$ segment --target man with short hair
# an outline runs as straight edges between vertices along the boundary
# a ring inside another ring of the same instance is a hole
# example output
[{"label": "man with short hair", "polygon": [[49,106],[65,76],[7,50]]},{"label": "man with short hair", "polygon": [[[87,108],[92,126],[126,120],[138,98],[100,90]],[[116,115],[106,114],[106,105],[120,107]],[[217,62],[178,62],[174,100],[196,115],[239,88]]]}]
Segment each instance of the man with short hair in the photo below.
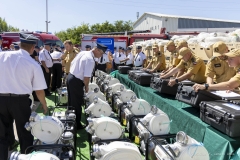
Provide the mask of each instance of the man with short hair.
[{"label": "man with short hair", "polygon": [[[48,113],[47,112],[47,107],[44,90],[47,87],[44,78],[41,68],[30,56],[33,53],[36,42],[38,39],[32,35],[24,34],[20,33],[21,49],[17,51],[13,51],[3,52],[0,53],[0,68],[5,68],[0,70],[0,74],[5,76],[0,76],[0,105],[1,103],[0,112],[0,160],[8,160],[8,148],[11,146],[8,143],[9,138],[13,133],[13,120],[15,120],[20,147],[20,152],[25,155],[25,151],[28,147],[33,145],[34,138],[31,133],[24,128],[26,122],[29,122],[29,118],[31,114],[30,102],[29,95],[34,91],[36,92],[37,96],[41,103],[44,110],[44,114]],[[26,154],[32,151],[28,150]]]},{"label": "man with short hair", "polygon": [[81,119],[83,100],[84,90],[83,90],[85,87],[85,92],[88,93],[89,87],[88,89],[90,79],[92,75],[95,64],[95,59],[93,58],[100,58],[105,52],[107,48],[107,47],[101,44],[97,43],[97,47],[94,48],[90,51],[83,51],[78,54],[71,63],[70,71],[68,76],[67,79],[68,101],[68,106],[72,106],[75,109],[76,113],[76,119],[77,129],[81,129],[85,127],[81,124]]},{"label": "man with short hair", "polygon": [[47,86],[47,90],[46,88],[45,91],[46,96],[50,96],[51,94],[49,90],[50,86],[51,74],[52,72],[53,60],[50,54],[51,44],[50,42],[46,42],[44,45],[44,49],[40,51],[39,56],[39,60],[42,65],[42,68],[44,75]]},{"label": "man with short hair", "polygon": [[86,51],[90,51],[91,50],[91,46],[90,45],[86,45],[85,47]]},{"label": "man with short hair", "polygon": [[233,67],[229,67],[228,63],[226,62],[227,58],[224,54],[228,52],[228,48],[227,45],[223,42],[219,41],[221,42],[216,42],[213,46],[213,57],[209,60],[207,64],[205,76],[207,77],[206,83],[211,84],[223,82],[225,82],[231,79],[236,73],[236,72]]},{"label": "man with short hair", "polygon": [[137,54],[134,58],[134,61],[133,62],[135,67],[143,67],[146,62],[146,56],[142,51],[142,46],[137,46],[137,52],[136,50]]},{"label": "man with short hair", "polygon": [[10,46],[9,51],[14,51],[14,45],[13,42]]},{"label": "man with short hair", "polygon": [[165,55],[160,52],[159,49],[158,45],[156,44],[155,43],[152,47],[154,55],[151,60],[147,67],[142,70],[151,69],[150,72],[150,73],[159,72],[164,71],[162,70],[166,69],[165,56]]},{"label": "man with short hair", "polygon": [[69,72],[71,63],[78,53],[78,52],[75,48],[74,50],[74,46],[73,44],[70,40],[66,40],[64,43],[65,49],[64,53],[61,58],[62,58],[63,61],[62,62],[63,67],[65,67],[64,70],[67,75]]},{"label": "man with short hair", "polygon": [[187,79],[193,82],[199,83],[203,83],[206,81],[205,72],[206,67],[204,61],[195,55],[189,48],[185,47],[183,47],[183,48],[179,50],[179,54],[178,58],[183,60],[173,69],[165,75],[160,77],[163,78],[168,78],[175,74],[182,69],[186,69],[188,71],[182,75],[181,76],[169,81],[169,86],[172,86],[177,83]]},{"label": "man with short hair", "polygon": [[202,90],[227,90],[229,91],[239,87],[240,85],[240,50],[238,49],[234,49],[227,53],[225,53],[225,56],[228,56],[227,61],[230,67],[234,67],[234,68],[236,72],[235,76],[233,77],[229,80],[225,82],[221,82],[216,84],[207,84],[209,83],[201,84],[195,84],[193,87],[195,91]]}]

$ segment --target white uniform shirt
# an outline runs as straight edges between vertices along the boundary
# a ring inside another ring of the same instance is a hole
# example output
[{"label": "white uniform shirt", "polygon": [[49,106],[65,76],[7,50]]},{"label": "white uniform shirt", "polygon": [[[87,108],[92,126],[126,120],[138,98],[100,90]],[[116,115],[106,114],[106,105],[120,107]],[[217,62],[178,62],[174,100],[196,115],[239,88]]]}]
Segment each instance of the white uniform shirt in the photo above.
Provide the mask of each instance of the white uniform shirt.
[{"label": "white uniform shirt", "polygon": [[107,53],[105,53],[104,55],[103,53],[103,58],[101,63],[101,58],[102,57],[98,58],[98,64],[105,64],[110,61],[109,60]]},{"label": "white uniform shirt", "polygon": [[0,55],[0,75],[2,75],[0,78],[0,93],[24,94],[32,94],[32,91],[38,90],[42,90],[47,88],[42,69],[41,68],[39,64],[32,58],[28,52],[22,49],[21,49],[17,51],[13,51],[1,52]]},{"label": "white uniform shirt", "polygon": [[146,58],[145,53],[144,55],[141,51],[138,55],[137,53],[136,56],[134,59],[134,66],[139,66],[143,65],[143,60],[147,59]]},{"label": "white uniform shirt", "polygon": [[133,54],[130,52],[126,58],[128,58],[130,59],[126,61],[126,65],[132,64],[133,62]]},{"label": "white uniform shirt", "polygon": [[53,66],[53,62],[49,52],[45,49],[42,49],[39,53],[39,59],[40,63],[42,61],[44,61],[47,67],[49,68]]},{"label": "white uniform shirt", "polygon": [[121,52],[120,54],[122,55],[119,57],[119,62],[121,64],[126,62],[120,62],[121,61],[126,59],[126,55],[125,54]]},{"label": "white uniform shirt", "polygon": [[76,77],[77,78],[83,81],[84,77],[91,77],[92,75],[95,64],[94,56],[92,51],[82,51],[75,57],[71,63],[70,69],[70,73]]},{"label": "white uniform shirt", "polygon": [[[61,59],[62,53],[57,51],[53,51],[55,52],[51,53],[51,57],[54,59]],[[59,61],[53,61],[54,65],[56,63],[60,63],[61,65],[62,61],[61,60]]]},{"label": "white uniform shirt", "polygon": [[114,60],[116,64],[120,64],[120,59],[121,61],[123,56],[124,57],[125,56],[126,58],[125,54],[121,52],[119,53],[120,52],[116,52],[114,55]]}]

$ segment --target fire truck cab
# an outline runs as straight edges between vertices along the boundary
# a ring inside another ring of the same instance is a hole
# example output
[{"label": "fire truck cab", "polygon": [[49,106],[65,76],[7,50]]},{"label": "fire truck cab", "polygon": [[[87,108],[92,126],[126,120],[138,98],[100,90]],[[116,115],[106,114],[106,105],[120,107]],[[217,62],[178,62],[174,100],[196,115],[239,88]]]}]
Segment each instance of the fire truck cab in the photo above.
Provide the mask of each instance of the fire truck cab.
[{"label": "fire truck cab", "polygon": [[[45,42],[48,42],[55,43],[60,46],[63,46],[63,44],[61,40],[56,36],[50,33],[48,33],[36,31],[37,32],[21,32],[21,33],[29,34],[33,34],[35,36],[39,39],[37,43],[38,44],[36,45],[40,47],[43,46]],[[20,38],[19,34],[20,32],[4,32],[1,35],[3,40],[2,41],[2,47],[8,47],[8,49],[10,45],[15,42],[19,42],[20,40]]]}]

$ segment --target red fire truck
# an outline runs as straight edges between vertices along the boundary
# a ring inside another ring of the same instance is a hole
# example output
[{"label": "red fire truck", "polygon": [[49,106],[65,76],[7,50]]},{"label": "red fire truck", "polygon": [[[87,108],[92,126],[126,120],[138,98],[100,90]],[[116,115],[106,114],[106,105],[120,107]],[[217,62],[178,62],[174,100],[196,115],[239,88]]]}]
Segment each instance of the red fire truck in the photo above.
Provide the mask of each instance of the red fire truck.
[{"label": "red fire truck", "polygon": [[[39,47],[44,45],[45,41],[46,42],[56,43],[58,45],[63,46],[63,44],[61,40],[56,36],[50,33],[48,33],[36,31],[37,32],[21,32],[21,33],[29,34],[33,34],[35,36],[39,39],[37,43],[37,44]],[[3,40],[2,47],[8,47],[8,49],[10,45],[15,42],[19,42],[20,41],[20,37],[19,34],[20,32],[4,32],[1,35]]]},{"label": "red fire truck", "polygon": [[96,45],[95,42],[96,42],[98,38],[114,38],[114,46],[117,47],[122,46],[120,47],[125,47],[125,48],[130,45],[134,43],[133,42],[143,41],[153,39],[165,39],[165,40],[169,39],[174,35],[197,35],[200,33],[196,32],[169,32],[166,34],[165,32],[166,28],[161,28],[160,33],[161,34],[152,34],[150,30],[135,31],[123,32],[115,32],[105,33],[87,34],[82,34],[81,37],[81,49],[84,50],[85,50],[85,46],[88,45],[92,46],[92,47]]}]

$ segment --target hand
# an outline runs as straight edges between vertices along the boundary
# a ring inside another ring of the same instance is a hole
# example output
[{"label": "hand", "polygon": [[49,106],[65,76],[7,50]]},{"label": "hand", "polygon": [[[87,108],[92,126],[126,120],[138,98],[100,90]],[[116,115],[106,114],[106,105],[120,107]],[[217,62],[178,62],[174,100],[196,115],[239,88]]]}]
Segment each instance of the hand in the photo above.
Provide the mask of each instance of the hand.
[{"label": "hand", "polygon": [[60,58],[57,59],[60,63],[61,59]]},{"label": "hand", "polygon": [[205,85],[197,84],[196,83],[193,87],[196,92],[199,90],[205,90]]},{"label": "hand", "polygon": [[161,71],[160,76],[164,76],[166,74],[162,72]]},{"label": "hand", "polygon": [[46,105],[42,105],[42,109],[45,111],[42,113],[47,114],[48,110],[48,107]]},{"label": "hand", "polygon": [[141,70],[146,71],[147,69],[146,68],[142,68]]},{"label": "hand", "polygon": [[49,69],[47,68],[45,68],[46,73],[49,73]]},{"label": "hand", "polygon": [[169,81],[168,85],[171,87],[175,85],[176,83],[175,79],[173,79]]},{"label": "hand", "polygon": [[89,89],[89,87],[87,86],[85,86],[85,93],[88,93]]},{"label": "hand", "polygon": [[234,90],[227,90],[226,93],[229,93],[233,91]]},{"label": "hand", "polygon": [[154,73],[154,70],[151,70],[148,72],[153,73]]}]

